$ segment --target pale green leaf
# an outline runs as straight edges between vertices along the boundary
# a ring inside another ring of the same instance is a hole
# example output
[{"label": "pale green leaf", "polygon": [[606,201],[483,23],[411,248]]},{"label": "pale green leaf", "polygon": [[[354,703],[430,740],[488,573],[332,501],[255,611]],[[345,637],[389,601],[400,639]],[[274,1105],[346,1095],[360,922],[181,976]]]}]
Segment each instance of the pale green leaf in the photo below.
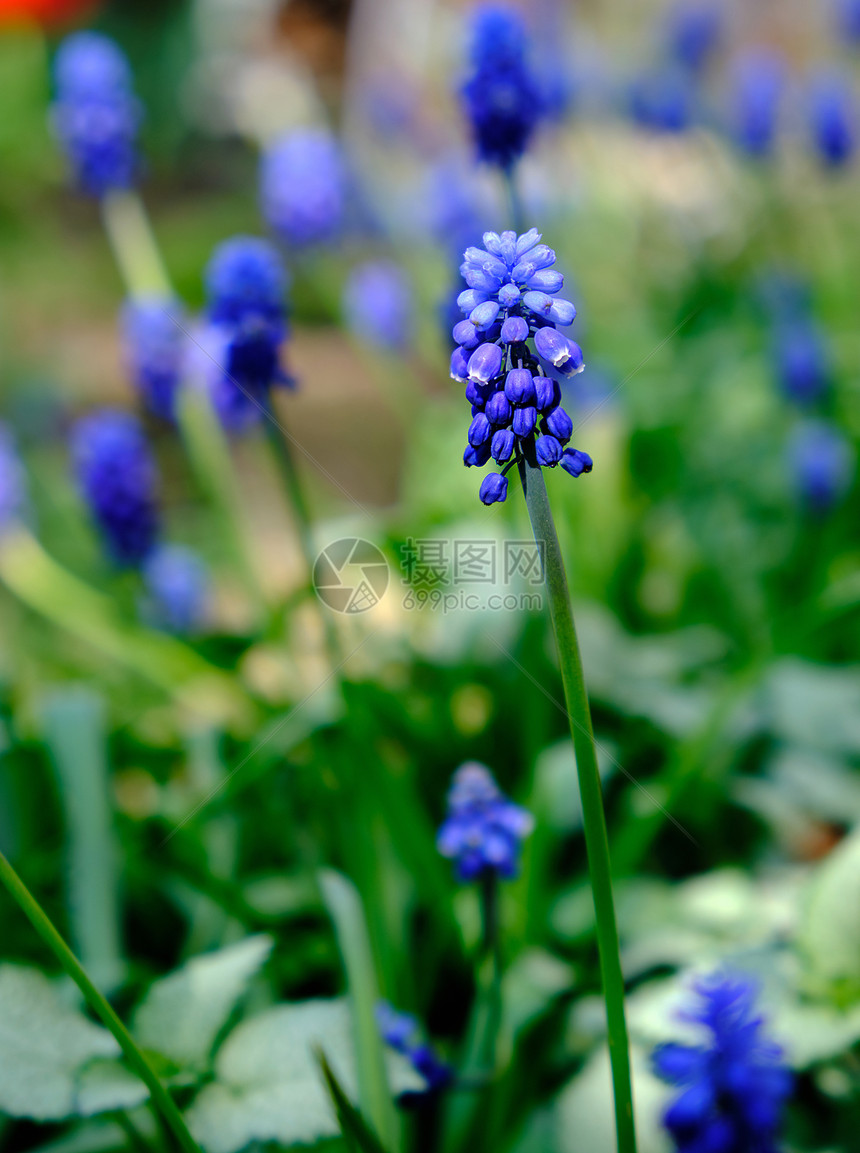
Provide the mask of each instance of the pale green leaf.
[{"label": "pale green leaf", "polygon": [[196,957],[177,970],[154,983],[135,1014],[133,1031],[139,1043],[145,1048],[154,1050],[169,1058],[182,1068],[200,1068],[206,1066],[217,1037],[250,981],[267,959],[272,947],[272,939],[259,934],[212,953]]},{"label": "pale green leaf", "polygon": [[[284,1145],[312,1143],[320,1138],[338,1135],[338,1126],[314,1051],[323,1050],[340,1084],[353,1101],[358,1093],[352,1016],[346,999],[333,999],[276,1006],[240,1024],[227,1039],[215,1058],[216,1080],[200,1092],[186,1116],[193,1134],[208,1153],[236,1153],[254,1141],[272,1141]],[[398,1058],[389,1064],[389,1074],[397,1091],[421,1088],[424,1083]]]},{"label": "pale green leaf", "polygon": [[860,999],[860,828],[842,842],[826,859],[813,877],[802,919],[798,940],[800,950],[806,961],[811,981],[815,988],[846,1004]]}]

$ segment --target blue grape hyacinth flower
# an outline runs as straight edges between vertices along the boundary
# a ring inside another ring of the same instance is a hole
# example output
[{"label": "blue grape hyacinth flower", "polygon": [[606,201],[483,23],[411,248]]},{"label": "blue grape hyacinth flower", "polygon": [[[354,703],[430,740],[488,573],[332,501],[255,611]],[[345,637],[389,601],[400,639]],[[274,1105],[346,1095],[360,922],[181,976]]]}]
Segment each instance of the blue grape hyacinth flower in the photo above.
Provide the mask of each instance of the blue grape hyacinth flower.
[{"label": "blue grape hyacinth flower", "polygon": [[141,107],[133,92],[130,68],[120,48],[107,36],[89,31],[75,33],[64,40],[58,51],[55,62],[56,97],[52,111],[54,129],[78,184],[84,191],[100,198],[112,190],[129,188],[135,183],[139,165],[136,142],[142,116]]},{"label": "blue grape hyacinth flower", "polygon": [[688,72],[678,67],[664,67],[636,78],[630,86],[628,94],[630,113],[635,123],[650,132],[661,134],[679,134],[690,128],[694,119],[696,100],[696,90]]},{"label": "blue grape hyacinth flower", "polygon": [[720,3],[713,0],[681,0],[670,11],[666,29],[666,37],[669,54],[676,62],[693,71],[699,71],[713,54],[719,44],[723,30],[723,14]]},{"label": "blue grape hyacinth flower", "polygon": [[855,458],[851,444],[838,428],[825,420],[803,421],[793,432],[788,448],[788,461],[796,493],[805,506],[813,513],[824,514],[846,495],[853,478]]},{"label": "blue grape hyacinth flower", "polygon": [[298,129],[276,139],[264,151],[261,163],[260,182],[261,209],[263,217],[276,234],[289,244],[299,247],[330,241],[339,234],[343,225],[346,200],[346,173],[341,149],[336,139],[324,129]]},{"label": "blue grape hyacinth flower", "polygon": [[546,112],[543,90],[528,61],[529,42],[524,23],[517,12],[503,5],[483,5],[473,12],[471,28],[470,74],[460,93],[479,159],[509,172],[524,153],[540,120]]},{"label": "blue grape hyacinth flower", "polygon": [[753,48],[743,53],[735,60],[732,70],[732,96],[731,131],[738,146],[750,156],[760,158],[771,153],[777,133],[781,103],[786,84],[786,66],[783,57],[775,51],[765,48]]},{"label": "blue grape hyacinth flower", "polygon": [[166,420],[173,420],[175,415],[176,393],[182,379],[186,339],[181,307],[177,301],[157,297],[129,300],[122,309],[121,326],[126,361],[131,379],[146,408],[155,415]]},{"label": "blue grape hyacinth flower", "polygon": [[665,1111],[663,1121],[679,1153],[778,1153],[777,1142],[784,1106],[792,1090],[792,1076],[783,1061],[781,1049],[765,1035],[763,1018],[755,1011],[756,985],[744,976],[718,973],[697,981],[694,989],[698,1003],[681,1017],[703,1028],[708,1040],[701,1047],[670,1042],[657,1047],[652,1059],[657,1076],[682,1090]]},{"label": "blue grape hyacinth flower", "polygon": [[139,421],[128,412],[114,409],[100,409],[81,418],[72,429],[71,448],[73,468],[79,490],[95,521],[109,555],[116,564],[123,567],[139,567],[155,546],[158,531],[157,474],[155,462]]},{"label": "blue grape hyacinth flower", "polygon": [[0,422],[0,536],[11,530],[26,520],[28,509],[26,474],[17,450],[13,433],[5,423]]},{"label": "blue grape hyacinth flower", "polygon": [[155,548],[146,559],[142,571],[145,591],[141,609],[144,619],[153,626],[175,634],[186,636],[195,634],[203,627],[208,613],[209,574],[201,558],[191,549],[177,544],[162,544]]},{"label": "blue grape hyacinth flower", "polygon": [[351,272],[344,291],[344,312],[350,331],[361,340],[384,349],[401,351],[408,345],[412,332],[413,309],[411,288],[403,270],[392,261],[366,261]]},{"label": "blue grape hyacinth flower", "polygon": [[510,801],[500,790],[489,769],[476,762],[467,762],[456,771],[448,797],[448,814],[438,832],[437,847],[442,855],[455,861],[458,878],[466,882],[490,875],[511,879],[517,874],[522,843],[534,828],[534,819],[528,811]]},{"label": "blue grape hyacinth flower", "polygon": [[388,1002],[382,1001],[377,1004],[375,1011],[377,1026],[384,1042],[407,1059],[415,1070],[425,1081],[428,1089],[423,1093],[408,1093],[401,1095],[400,1103],[408,1106],[429,1095],[433,1095],[450,1086],[454,1079],[453,1070],[439,1058],[432,1047],[424,1038],[419,1023],[413,1016],[397,1011]]},{"label": "blue grape hyacinth flower", "polygon": [[848,45],[855,46],[860,45],[860,0],[836,0],[835,9],[836,24],[837,32]]},{"label": "blue grape hyacinth flower", "polygon": [[282,349],[287,333],[286,291],[287,279],[277,250],[270,242],[256,237],[238,236],[221,243],[213,254],[205,274],[208,325],[194,336],[199,353],[191,352],[191,372],[207,380],[215,406],[227,428],[238,429],[257,419],[265,409],[270,388],[279,385],[292,387],[295,383],[282,366]]},{"label": "blue grape hyacinth flower", "polygon": [[837,73],[824,73],[816,77],[812,85],[810,96],[809,114],[812,139],[818,155],[825,166],[834,169],[846,165],[852,158],[856,148],[857,136],[856,107],[853,92],[848,81]]},{"label": "blue grape hyacinth flower", "polygon": [[774,356],[777,378],[784,395],[789,399],[800,404],[809,404],[821,398],[827,391],[830,380],[830,362],[828,345],[823,334],[810,320],[781,325],[777,330],[773,344]]},{"label": "blue grape hyacinth flower", "polygon": [[588,455],[566,447],[572,435],[572,421],[561,405],[558,376],[571,377],[584,368],[581,348],[558,329],[571,325],[577,312],[573,304],[557,295],[563,286],[563,276],[553,268],[556,253],[541,242],[541,235],[534,229],[518,237],[513,231],[483,234],[484,248],[467,247],[460,271],[468,286],[456,299],[464,319],[455,324],[452,336],[457,345],[451,357],[450,377],[466,385],[466,397],[473,409],[464,461],[467,466],[484,466],[491,458],[505,467],[502,473],[490,473],[484,478],[479,495],[484,504],[505,501],[508,485],[505,473],[522,455],[546,468],[559,465],[574,476],[590,471],[593,463]]}]

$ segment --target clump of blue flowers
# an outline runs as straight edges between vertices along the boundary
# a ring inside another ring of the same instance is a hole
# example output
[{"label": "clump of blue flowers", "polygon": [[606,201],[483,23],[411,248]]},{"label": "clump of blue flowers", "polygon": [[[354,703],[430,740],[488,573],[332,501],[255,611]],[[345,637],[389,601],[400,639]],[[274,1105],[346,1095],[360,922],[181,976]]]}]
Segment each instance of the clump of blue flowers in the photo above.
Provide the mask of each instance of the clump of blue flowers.
[{"label": "clump of blue flowers", "polygon": [[120,48],[108,36],[89,31],[72,34],[61,45],[55,61],[56,98],[53,108],[53,125],[76,180],[83,190],[99,198],[112,190],[129,188],[134,182],[139,168],[136,142],[142,115],[140,106],[134,94],[129,66]]},{"label": "clump of blue flowers", "polygon": [[536,127],[545,111],[542,87],[532,71],[527,57],[528,39],[525,27],[519,14],[505,6],[487,5],[478,8],[473,15],[471,31],[470,74],[461,90],[461,96],[479,158],[509,173],[524,153]]},{"label": "clump of blue flowers", "polygon": [[286,292],[287,280],[278,252],[268,241],[256,237],[238,236],[221,243],[215,250],[205,273],[208,328],[196,335],[197,356],[192,352],[192,376],[194,360],[208,382],[215,407],[226,427],[236,430],[259,418],[266,406],[270,388],[279,385],[292,387],[294,383],[282,366],[282,347],[287,334]]},{"label": "clump of blue flowers", "polygon": [[380,260],[365,262],[354,269],[347,282],[344,293],[344,312],[349,328],[356,337],[378,347],[395,351],[402,351],[409,342],[412,330],[412,296],[409,283],[403,270],[393,262]]},{"label": "clump of blue flowers", "polygon": [[264,219],[277,235],[289,244],[299,247],[331,240],[340,232],[343,224],[346,193],[346,173],[341,150],[335,138],[327,131],[315,129],[299,129],[275,139],[265,151],[261,163],[260,186],[261,208]]},{"label": "clump of blue flowers", "polygon": [[667,45],[670,55],[676,62],[693,71],[702,69],[719,44],[723,30],[722,12],[719,0],[680,0],[670,12],[666,30]]},{"label": "clump of blue flowers", "polygon": [[151,625],[179,635],[192,635],[198,633],[205,624],[208,609],[209,575],[204,563],[194,551],[184,546],[173,544],[162,544],[155,548],[145,561],[142,572],[145,591],[142,606],[142,615]]},{"label": "clump of blue flowers", "polygon": [[459,878],[465,882],[492,875],[510,879],[517,874],[522,843],[533,829],[534,819],[529,812],[511,801],[502,793],[488,768],[476,762],[467,762],[456,771],[448,797],[448,814],[438,832],[437,847],[441,855],[454,860]]},{"label": "clump of blue flowers", "polygon": [[664,1113],[664,1123],[679,1153],[777,1153],[777,1140],[784,1106],[792,1087],[792,1078],[782,1059],[781,1049],[764,1034],[764,1021],[755,1009],[756,987],[747,977],[730,974],[716,974],[699,981],[695,986],[698,1004],[682,1018],[703,1027],[709,1035],[707,1044],[699,1047],[673,1043],[660,1045],[653,1056],[654,1069],[663,1080],[683,1088]]},{"label": "clump of blue flowers", "polygon": [[[413,1016],[397,1011],[388,1003],[383,1001],[377,1004],[375,1012],[378,1029],[384,1042],[407,1059],[415,1070],[424,1078],[427,1086],[426,1093],[416,1095],[422,1097],[440,1092],[451,1084],[454,1078],[453,1070],[440,1059],[432,1047],[424,1038],[418,1022]],[[401,1103],[409,1104],[414,1101],[416,1094],[408,1093],[401,1097]]]},{"label": "clump of blue flowers", "polygon": [[175,417],[176,394],[182,378],[185,355],[185,334],[178,302],[154,297],[128,300],[121,314],[121,326],[126,360],[130,377],[146,408],[155,415],[168,421]]},{"label": "clump of blue flowers", "polygon": [[809,114],[813,142],[823,165],[833,169],[846,165],[852,157],[856,148],[857,131],[855,101],[852,90],[847,80],[837,73],[825,73],[816,77],[811,88]]},{"label": "clump of blue flowers", "polygon": [[570,378],[584,368],[581,348],[558,329],[571,325],[577,312],[573,304],[557,295],[563,285],[562,274],[553,269],[556,253],[541,242],[541,235],[534,229],[518,237],[513,231],[484,233],[484,248],[468,247],[460,270],[468,286],[456,300],[464,319],[454,326],[453,337],[457,345],[451,357],[451,378],[466,384],[466,397],[473,407],[464,462],[467,466],[483,466],[491,459],[506,466],[501,473],[491,472],[484,478],[479,493],[482,503],[489,504],[506,500],[508,483],[505,473],[521,456],[543,467],[560,466],[575,477],[591,470],[593,462],[587,453],[567,447],[573,432],[572,420],[561,405],[559,381],[551,373]]},{"label": "clump of blue flowers", "polygon": [[788,446],[788,462],[796,493],[811,512],[824,514],[846,494],[851,485],[854,469],[854,454],[851,444],[836,426],[825,420],[802,421],[794,430]]},{"label": "clump of blue flowers", "polygon": [[823,333],[809,318],[796,319],[782,325],[777,329],[774,341],[774,357],[778,381],[783,392],[787,398],[797,403],[806,405],[818,400],[827,392],[831,376],[829,349]]},{"label": "clump of blue flowers", "polygon": [[731,131],[739,147],[752,157],[763,158],[772,151],[777,132],[780,108],[786,81],[786,67],[783,57],[769,48],[752,48],[741,54],[732,67],[732,94]]},{"label": "clump of blue flowers", "polygon": [[0,421],[0,535],[14,528],[25,519],[28,507],[26,478],[11,429]]},{"label": "clump of blue flowers", "polygon": [[113,409],[101,409],[81,418],[72,429],[71,446],[73,468],[78,487],[98,527],[108,553],[116,564],[123,567],[138,567],[153,550],[158,533],[157,476],[155,462],[139,421],[130,413]]}]

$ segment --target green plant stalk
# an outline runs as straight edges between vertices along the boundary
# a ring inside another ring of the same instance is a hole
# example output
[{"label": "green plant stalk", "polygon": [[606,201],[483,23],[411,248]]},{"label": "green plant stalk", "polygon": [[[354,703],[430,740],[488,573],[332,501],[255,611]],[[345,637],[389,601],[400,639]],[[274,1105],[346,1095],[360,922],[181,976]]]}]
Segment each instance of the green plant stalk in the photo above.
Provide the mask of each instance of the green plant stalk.
[{"label": "green plant stalk", "polygon": [[502,1017],[502,965],[499,917],[499,903],[500,887],[495,872],[491,871],[481,879],[481,904],[482,908],[484,964],[488,971],[486,990],[486,1017],[481,1047],[483,1051],[481,1057],[484,1068],[491,1076],[496,1068],[498,1034]]},{"label": "green plant stalk", "polygon": [[[272,405],[271,396],[266,396],[263,422],[266,436],[294,513],[301,548],[306,568],[308,593],[313,593],[313,575],[316,558],[311,516],[298,472],[288,433],[282,428]],[[340,645],[331,614],[314,595],[319,612],[329,659],[333,668],[339,668],[343,659]]]},{"label": "green plant stalk", "polygon": [[111,247],[128,291],[134,298],[159,297],[168,300],[173,296],[173,291],[143,204],[139,194],[133,190],[120,190],[107,193],[101,201],[102,220]]},{"label": "green plant stalk", "polygon": [[152,1104],[184,1153],[200,1153],[199,1148],[191,1135],[177,1106],[135,1042],[128,1030],[111,1006],[91,981],[86,972],[51,921],[4,855],[0,851],[0,879],[41,937],[56,956],[65,971],[79,988],[89,1006],[113,1035],[130,1065],[150,1091]]},{"label": "green plant stalk", "polygon": [[531,445],[532,460],[520,455],[518,468],[535,541],[544,548],[544,574],[578,774],[586,846],[595,913],[600,966],[607,1017],[607,1030],[613,1083],[618,1153],[635,1153],[636,1148],[624,990],[614,905],[608,838],[590,710],[563,559],[541,469],[534,459]]}]

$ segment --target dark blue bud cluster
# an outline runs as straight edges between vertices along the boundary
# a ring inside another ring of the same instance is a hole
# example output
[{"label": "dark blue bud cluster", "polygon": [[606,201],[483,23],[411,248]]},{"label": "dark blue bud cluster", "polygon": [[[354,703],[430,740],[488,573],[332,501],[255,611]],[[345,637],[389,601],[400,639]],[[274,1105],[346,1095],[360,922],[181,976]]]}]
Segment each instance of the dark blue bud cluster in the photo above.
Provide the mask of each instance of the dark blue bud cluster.
[{"label": "dark blue bud cluster", "polygon": [[205,275],[208,327],[197,340],[205,355],[196,358],[209,385],[213,401],[226,427],[235,429],[243,427],[261,415],[270,388],[277,385],[294,386],[281,364],[282,346],[287,334],[286,298],[287,280],[278,252],[267,240],[239,235],[217,246]]},{"label": "dark blue bud cluster", "polygon": [[378,1029],[384,1042],[409,1060],[414,1069],[424,1078],[427,1088],[425,1094],[408,1093],[401,1097],[401,1104],[412,1104],[417,1096],[437,1093],[449,1086],[454,1078],[452,1069],[442,1061],[423,1037],[418,1021],[410,1015],[397,1011],[388,1002],[378,1002],[375,1010]]},{"label": "dark blue bud cluster", "polygon": [[705,65],[719,44],[723,30],[723,12],[719,0],[680,0],[670,12],[666,30],[667,47],[670,55],[676,62],[693,71],[698,71]]},{"label": "dark blue bud cluster", "polygon": [[140,424],[134,416],[121,410],[103,409],[91,413],[79,420],[72,430],[71,449],[74,474],[79,490],[97,525],[108,553],[116,564],[123,567],[137,567],[146,559],[154,547],[158,533],[157,482],[156,466]]},{"label": "dark blue bud cluster", "polygon": [[14,528],[25,519],[27,512],[27,493],[26,478],[23,466],[17,451],[12,431],[7,425],[0,423],[0,535]]},{"label": "dark blue bud cluster", "polygon": [[484,233],[483,248],[467,248],[461,272],[468,286],[456,299],[464,319],[454,326],[453,337],[457,344],[451,358],[451,378],[466,384],[466,397],[473,409],[464,461],[467,466],[483,466],[491,459],[507,466],[503,472],[486,475],[479,491],[481,502],[489,505],[506,499],[508,483],[505,472],[522,455],[544,467],[560,466],[575,477],[592,470],[592,460],[586,453],[566,447],[574,431],[571,419],[560,403],[560,387],[554,373],[569,378],[584,368],[581,348],[557,329],[572,324],[577,311],[572,303],[556,295],[563,286],[563,276],[553,268],[556,253],[541,242],[541,235],[534,229],[518,237],[515,232]]},{"label": "dark blue bud cluster", "polygon": [[857,141],[857,115],[856,102],[849,81],[839,73],[823,73],[816,77],[811,88],[809,114],[813,142],[823,164],[830,168],[838,168],[848,163],[854,154]]},{"label": "dark blue bud cluster", "polygon": [[408,345],[412,331],[412,295],[407,277],[399,266],[389,261],[378,260],[365,262],[354,269],[350,275],[344,291],[344,312],[349,329],[358,339],[381,348],[401,351]]},{"label": "dark blue bud cluster", "polygon": [[276,234],[289,244],[299,247],[329,241],[339,233],[343,224],[346,195],[346,173],[340,148],[334,137],[325,130],[299,129],[278,138],[268,146],[262,157],[260,179],[261,210],[263,217]]},{"label": "dark blue bud cluster", "polygon": [[756,986],[742,975],[716,974],[699,981],[695,986],[698,1004],[682,1018],[704,1028],[708,1035],[708,1043],[700,1047],[674,1043],[660,1045],[652,1057],[656,1073],[664,1080],[684,1089],[665,1110],[664,1123],[680,1153],[778,1153],[778,1137],[783,1109],[792,1088],[792,1076],[782,1060],[781,1050],[763,1034],[763,1018],[755,1011]]},{"label": "dark blue bud cluster", "polygon": [[176,393],[181,381],[185,355],[185,335],[181,307],[177,301],[157,297],[129,300],[122,310],[121,325],[125,356],[130,377],[146,408],[155,415],[166,420],[172,420],[175,415]]},{"label": "dark blue bud cluster", "polygon": [[531,814],[504,796],[487,767],[475,762],[467,762],[456,771],[448,797],[448,815],[438,832],[437,847],[442,856],[454,859],[459,879],[469,881],[488,875],[510,878],[517,874],[522,841],[532,832],[534,820]]},{"label": "dark blue bud cluster", "polygon": [[142,572],[145,592],[141,611],[144,618],[151,625],[179,635],[192,635],[200,631],[206,620],[209,585],[209,575],[201,558],[191,549],[177,544],[162,544],[155,548],[145,561]]},{"label": "dark blue bud cluster", "polygon": [[780,323],[775,332],[773,348],[777,379],[784,396],[796,403],[806,405],[821,399],[828,390],[831,376],[829,346],[824,334],[809,317],[795,318],[787,323]]},{"label": "dark blue bud cluster", "polygon": [[130,68],[120,48],[109,37],[93,32],[79,32],[68,37],[59,48],[55,63],[56,99],[53,108],[53,125],[78,184],[88,193],[100,197],[112,190],[128,188],[134,183],[138,169],[136,141],[142,116],[140,106],[133,92]]},{"label": "dark blue bud cluster", "polygon": [[822,419],[801,421],[795,428],[788,446],[788,465],[798,497],[813,513],[824,514],[849,491],[853,477],[855,464],[854,450],[851,443],[832,422]]},{"label": "dark blue bud cluster", "polygon": [[504,6],[489,5],[478,8],[473,17],[470,59],[472,72],[460,91],[479,158],[509,172],[525,151],[536,126],[545,113],[545,101],[541,85],[531,70],[527,58],[528,37],[519,13]]}]

